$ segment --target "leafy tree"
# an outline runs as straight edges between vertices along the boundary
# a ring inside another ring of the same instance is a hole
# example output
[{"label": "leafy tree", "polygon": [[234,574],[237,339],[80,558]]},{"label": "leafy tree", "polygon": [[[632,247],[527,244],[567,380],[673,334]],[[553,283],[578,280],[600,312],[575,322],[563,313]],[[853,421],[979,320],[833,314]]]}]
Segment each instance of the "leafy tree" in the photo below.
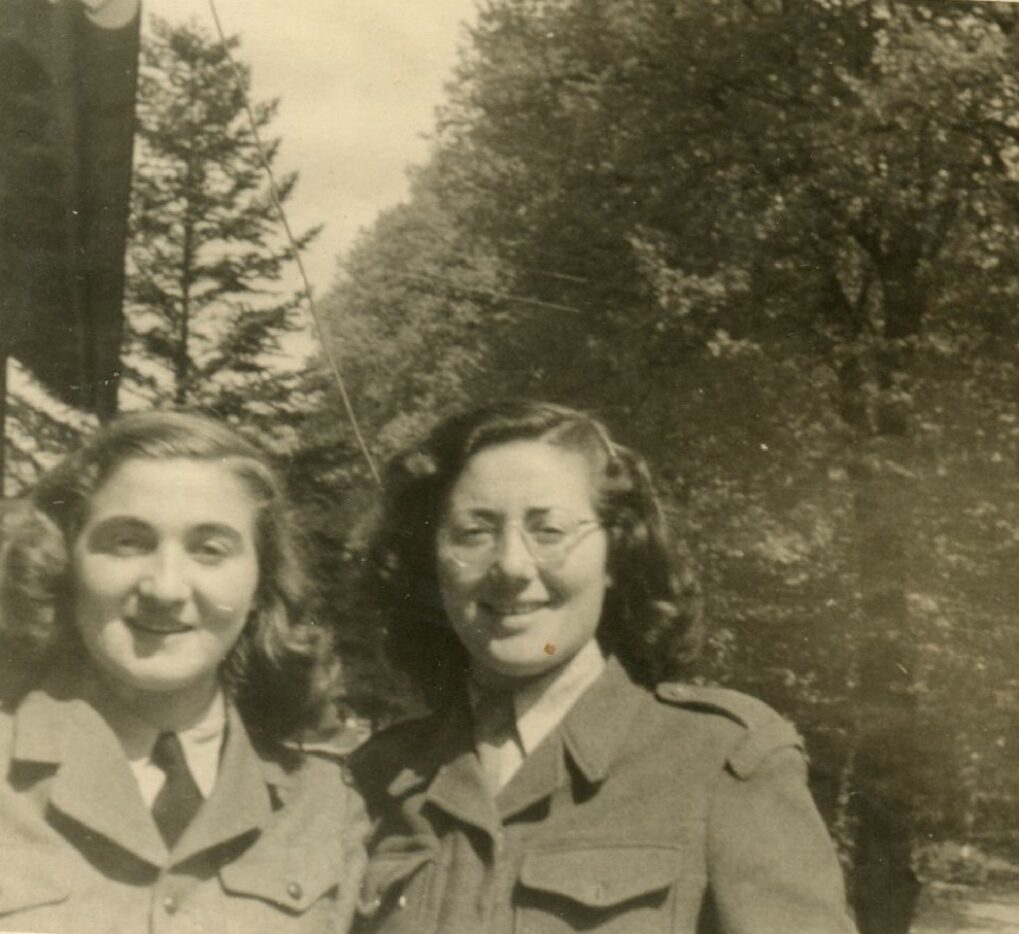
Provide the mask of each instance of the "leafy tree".
[{"label": "leafy tree", "polygon": [[[854,900],[863,932],[906,931],[914,902],[913,857],[920,834],[973,831],[1015,805],[1017,785],[982,763],[1009,761],[1015,636],[1005,621],[1008,588],[978,556],[1010,554],[1016,488],[1014,347],[1019,225],[1014,14],[1002,7],[848,0],[676,3],[653,0],[488,0],[440,119],[437,154],[407,213],[437,202],[457,240],[484,252],[499,271],[501,292],[534,299],[532,306],[506,305],[497,329],[479,335],[463,322],[446,319],[489,367],[502,360],[500,389],[544,394],[604,411],[653,459],[676,512],[698,544],[714,630],[704,673],[744,684],[795,714],[812,735],[822,802],[854,857]],[[444,315],[407,291],[386,293],[365,269],[351,269],[364,308],[384,306],[386,319]],[[436,262],[431,246],[418,242],[400,257],[399,268]],[[396,399],[388,369],[369,384],[385,399]],[[967,688],[974,667],[987,675]],[[383,249],[381,227],[368,248]]]},{"label": "leafy tree", "polygon": [[[146,399],[202,407],[222,415],[257,414],[286,400],[290,386],[278,370],[288,368],[279,341],[298,326],[294,318],[299,296],[288,293],[281,281],[290,252],[282,237],[278,218],[246,112],[245,99],[250,87],[250,70],[240,63],[235,70],[225,48],[196,23],[173,24],[154,16],[141,54],[134,181],[128,261],[128,361],[132,368],[127,386]],[[261,136],[278,110],[278,100],[252,104],[253,118]],[[279,199],[285,203],[296,185],[296,172],[279,180]],[[278,153],[280,140],[265,143],[264,160],[272,166]],[[313,228],[298,237],[298,248],[306,246],[319,231]],[[240,45],[235,36],[225,44],[232,50]]]}]

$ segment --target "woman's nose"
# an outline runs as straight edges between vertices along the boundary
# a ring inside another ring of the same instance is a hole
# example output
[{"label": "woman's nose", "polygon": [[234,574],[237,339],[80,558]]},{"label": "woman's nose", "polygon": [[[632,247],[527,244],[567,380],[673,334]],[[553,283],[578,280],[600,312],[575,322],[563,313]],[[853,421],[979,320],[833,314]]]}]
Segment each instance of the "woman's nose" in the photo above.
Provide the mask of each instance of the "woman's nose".
[{"label": "woman's nose", "polygon": [[534,558],[528,547],[522,530],[514,524],[507,527],[502,535],[496,559],[495,566],[504,577],[512,579],[528,579],[535,574],[537,566]]},{"label": "woman's nose", "polygon": [[190,585],[183,557],[168,549],[154,553],[146,572],[139,582],[139,590],[143,597],[161,602],[179,602],[187,599],[190,592]]}]

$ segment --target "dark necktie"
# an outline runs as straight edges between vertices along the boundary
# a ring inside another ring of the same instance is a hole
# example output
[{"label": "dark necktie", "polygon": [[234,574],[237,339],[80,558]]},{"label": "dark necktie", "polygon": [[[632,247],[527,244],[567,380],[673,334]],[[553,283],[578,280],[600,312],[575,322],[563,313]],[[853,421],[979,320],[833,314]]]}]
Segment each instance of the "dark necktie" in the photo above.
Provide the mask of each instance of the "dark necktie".
[{"label": "dark necktie", "polygon": [[168,848],[172,849],[201,806],[203,798],[187,766],[179,739],[175,733],[166,732],[159,735],[153,748],[151,759],[166,775],[166,780],[152,805],[152,815]]}]

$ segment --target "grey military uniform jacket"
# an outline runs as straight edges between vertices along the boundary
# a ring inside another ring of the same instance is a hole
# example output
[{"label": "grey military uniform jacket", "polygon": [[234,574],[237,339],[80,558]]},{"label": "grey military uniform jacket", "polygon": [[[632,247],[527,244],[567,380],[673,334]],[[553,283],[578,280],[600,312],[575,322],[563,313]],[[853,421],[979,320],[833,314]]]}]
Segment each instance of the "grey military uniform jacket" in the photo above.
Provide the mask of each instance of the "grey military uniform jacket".
[{"label": "grey military uniform jacket", "polygon": [[227,735],[214,791],[172,851],[168,851],[145,805],[116,737],[99,714],[60,677],[29,693],[15,710],[0,713],[0,931],[113,934],[340,934],[348,928],[364,861],[364,839],[368,826],[361,799],[343,779],[338,763],[316,756],[256,752],[235,709],[228,704]]},{"label": "grey military uniform jacket", "polygon": [[371,857],[359,901],[356,931],[416,934],[546,934],[582,930],[613,934],[847,934],[854,929],[846,913],[841,871],[828,836],[807,789],[802,745],[793,728],[765,705],[734,692],[662,684],[656,695],[632,683],[617,661],[610,659],[606,669],[494,800],[487,791],[473,747],[469,713],[459,710],[401,725],[376,737],[354,757],[353,765],[375,822]]}]

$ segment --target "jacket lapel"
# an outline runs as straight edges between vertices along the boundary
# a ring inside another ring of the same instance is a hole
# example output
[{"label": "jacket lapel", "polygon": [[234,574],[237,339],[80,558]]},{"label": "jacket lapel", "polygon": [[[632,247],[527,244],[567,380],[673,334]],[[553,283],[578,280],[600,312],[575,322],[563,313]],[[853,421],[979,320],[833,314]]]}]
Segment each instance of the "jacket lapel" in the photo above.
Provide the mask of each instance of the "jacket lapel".
[{"label": "jacket lapel", "polygon": [[571,759],[585,779],[592,784],[598,784],[606,778],[624,743],[632,731],[632,722],[642,704],[647,698],[646,692],[632,682],[619,661],[613,656],[608,659],[605,670],[595,683],[583,694],[566,716],[561,727],[564,745]]},{"label": "jacket lapel", "polygon": [[496,798],[500,819],[505,820],[527,809],[538,802],[547,798],[561,785],[565,783],[567,778],[564,766],[562,740],[555,729],[524,761],[521,767]]},{"label": "jacket lapel", "polygon": [[291,783],[290,775],[278,762],[261,758],[254,749],[237,711],[228,703],[226,740],[215,787],[171,855],[143,801],[119,741],[100,714],[79,696],[73,684],[63,677],[51,679],[41,688],[29,693],[15,712],[13,760],[53,765],[55,771],[49,791],[49,804],[89,832],[98,834],[140,859],[156,867],[182,862],[195,854],[264,827],[273,811],[269,787],[274,786],[283,799]]},{"label": "jacket lapel", "polygon": [[427,798],[429,802],[462,822],[472,825],[491,835],[498,826],[498,816],[486,787],[485,781],[476,755],[472,747],[460,752],[449,762],[440,768],[427,793]]},{"label": "jacket lapel", "polygon": [[498,816],[486,788],[484,778],[474,748],[470,716],[465,707],[450,709],[440,721],[421,761],[411,763],[401,771],[389,785],[389,794],[397,798],[418,786],[424,786],[427,802],[462,822],[469,824],[491,835],[498,825]]},{"label": "jacket lapel", "polygon": [[145,807],[120,745],[112,731],[98,713],[85,701],[57,695],[46,690],[37,690],[30,693],[18,708],[15,717],[14,760],[52,764],[57,768],[50,788],[50,804],[90,832],[99,834],[145,862],[158,867],[166,862],[167,850],[149,813]]},{"label": "jacket lapel", "polygon": [[466,709],[452,708],[443,715],[426,742],[417,747],[423,751],[397,771],[387,785],[387,794],[395,801],[422,790],[428,802],[453,817],[492,834],[503,820],[510,818],[546,798],[570,779],[565,760],[569,756],[584,780],[594,785],[604,780],[630,731],[645,692],[633,684],[617,659],[610,657],[602,674],[575,703],[562,722],[528,758],[498,797],[496,810],[487,789],[474,749],[470,717]]},{"label": "jacket lapel", "polygon": [[216,782],[211,795],[205,802],[173,851],[173,863],[179,863],[200,852],[265,827],[273,810],[268,785],[286,788],[290,782],[289,776],[279,764],[261,758],[253,747],[239,715],[232,704],[228,704],[226,739]]},{"label": "jacket lapel", "polygon": [[571,778],[565,762],[568,756],[586,782],[596,785],[604,780],[630,730],[632,718],[636,714],[643,692],[631,682],[617,659],[610,657],[602,674],[578,699],[559,725],[525,760],[522,767],[498,796],[499,812],[503,820],[518,814],[551,795]]}]

